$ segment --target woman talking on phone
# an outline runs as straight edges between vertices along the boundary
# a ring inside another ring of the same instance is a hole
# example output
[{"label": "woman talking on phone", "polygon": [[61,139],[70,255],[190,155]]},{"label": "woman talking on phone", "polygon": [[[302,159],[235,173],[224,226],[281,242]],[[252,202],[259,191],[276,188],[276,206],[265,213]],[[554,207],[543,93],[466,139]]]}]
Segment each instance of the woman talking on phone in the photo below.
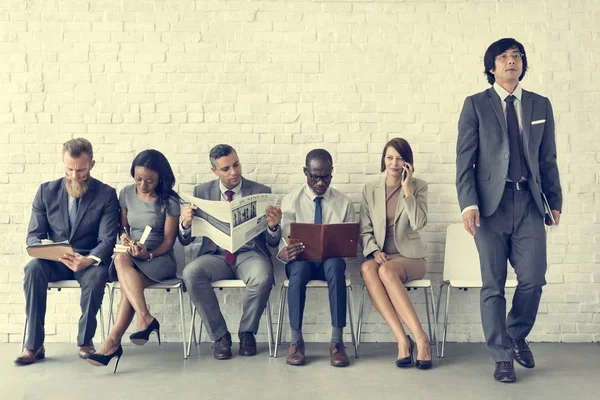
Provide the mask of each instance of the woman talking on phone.
[{"label": "woman talking on phone", "polygon": [[[144,296],[144,289],[152,284],[175,277],[177,268],[173,248],[176,239],[180,212],[180,197],[174,190],[175,177],[168,161],[162,153],[156,150],[145,150],[138,154],[132,162],[130,173],[135,183],[122,188],[119,197],[121,212],[121,229],[120,244],[126,246],[127,252],[116,254],[109,268],[109,277],[111,281],[117,278],[121,288],[121,298],[114,326],[99,350],[88,357],[88,361],[96,366],[107,365],[113,357],[117,358],[114,371],[122,354],[121,339],[133,319],[134,314],[137,314],[137,331],[128,337],[136,345],[144,345],[152,332],[156,332],[160,345],[160,323],[149,313]],[[143,244],[139,242],[147,225],[152,229]]]},{"label": "woman talking on phone", "polygon": [[421,240],[418,231],[427,224],[427,182],[413,177],[414,167],[412,150],[407,141],[401,138],[393,138],[384,147],[381,159],[381,172],[386,172],[385,176],[374,182],[366,184],[363,191],[360,220],[361,226],[361,234],[360,238],[364,254],[367,260],[361,267],[361,273],[373,304],[391,328],[398,345],[398,355],[396,361],[397,367],[409,367],[413,365],[413,354],[415,347],[415,342],[405,333],[402,322],[407,326],[415,337],[417,352],[415,366],[420,369],[429,369],[432,365],[429,340],[423,329],[404,286],[405,282],[424,278],[426,271],[426,249]]}]

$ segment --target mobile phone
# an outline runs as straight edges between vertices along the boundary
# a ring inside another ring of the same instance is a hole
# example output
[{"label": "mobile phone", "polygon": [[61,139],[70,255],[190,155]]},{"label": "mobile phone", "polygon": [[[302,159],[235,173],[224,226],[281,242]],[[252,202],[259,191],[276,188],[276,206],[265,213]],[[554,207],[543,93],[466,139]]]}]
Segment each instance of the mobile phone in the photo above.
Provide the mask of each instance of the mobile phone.
[{"label": "mobile phone", "polygon": [[403,167],[402,174],[402,181],[405,181],[406,180],[407,172],[406,167]]}]

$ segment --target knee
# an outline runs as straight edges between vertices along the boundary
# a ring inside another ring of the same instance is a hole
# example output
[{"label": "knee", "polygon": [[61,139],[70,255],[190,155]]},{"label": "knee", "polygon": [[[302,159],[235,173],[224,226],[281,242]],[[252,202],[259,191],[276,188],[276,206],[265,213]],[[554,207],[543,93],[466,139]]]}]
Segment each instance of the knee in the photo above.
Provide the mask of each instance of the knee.
[{"label": "knee", "polygon": [[311,270],[310,266],[307,262],[299,261],[295,261],[290,263],[286,267],[288,274],[288,278],[290,285],[299,284],[306,284],[310,279],[311,274]]},{"label": "knee", "polygon": [[361,265],[361,269],[360,271],[361,275],[365,281],[369,281],[375,279],[379,279],[378,274],[379,264],[372,260],[370,260],[365,262]]},{"label": "knee", "polygon": [[340,277],[344,278],[345,276],[346,266],[345,261],[341,258],[333,258],[325,261],[323,265],[324,270],[325,274],[329,276]]},{"label": "knee", "polygon": [[386,263],[385,263],[378,267],[378,275],[382,282],[388,281],[388,282],[396,278],[397,278],[397,272]]},{"label": "knee", "polygon": [[108,274],[107,269],[99,266],[95,266],[93,267],[89,267],[86,271],[84,279],[81,279],[80,282],[82,289],[101,290],[103,291],[106,283],[108,279]]},{"label": "knee", "polygon": [[40,259],[33,259],[27,263],[24,269],[25,280],[27,279],[40,274],[46,274],[45,261]]},{"label": "knee", "polygon": [[193,263],[186,265],[182,273],[182,278],[185,284],[189,287],[200,282],[211,282],[206,271],[202,266]]},{"label": "knee", "polygon": [[125,268],[131,268],[132,266],[132,262],[130,258],[127,254],[120,253],[115,256],[114,263],[115,268],[117,272],[118,273],[122,272]]}]

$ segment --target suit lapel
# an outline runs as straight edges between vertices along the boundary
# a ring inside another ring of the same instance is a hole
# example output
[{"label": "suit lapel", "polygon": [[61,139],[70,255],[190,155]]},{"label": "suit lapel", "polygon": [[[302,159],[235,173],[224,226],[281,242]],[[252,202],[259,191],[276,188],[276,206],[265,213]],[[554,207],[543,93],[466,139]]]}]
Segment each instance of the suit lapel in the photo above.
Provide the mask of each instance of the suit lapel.
[{"label": "suit lapel", "polygon": [[491,87],[488,91],[488,97],[491,105],[493,109],[502,128],[502,130],[505,140],[509,141],[508,140],[507,122],[502,108],[501,100],[498,94]]},{"label": "suit lapel", "polygon": [[70,227],[68,213],[68,201],[69,203],[68,195],[66,187],[66,180],[64,177],[61,184],[61,189],[59,192],[59,207],[62,220],[65,227],[65,232],[70,232]]},{"label": "suit lapel", "polygon": [[210,200],[216,201],[220,201],[221,199],[221,195],[219,183],[219,181],[218,179],[214,181],[210,192]]},{"label": "suit lapel", "polygon": [[72,238],[75,232],[87,210],[90,204],[95,197],[96,185],[96,180],[93,178],[91,178],[88,190],[80,200],[79,209],[77,210],[77,214],[74,225],[71,229],[70,235],[70,239]]},{"label": "suit lapel", "polygon": [[522,89],[522,115],[523,135],[522,142],[523,140],[524,151],[526,159],[529,160],[529,151],[530,131],[532,118],[533,108],[533,100],[530,93]]},{"label": "suit lapel", "polygon": [[246,179],[242,178],[242,185],[240,191],[241,197],[245,197],[252,194],[250,185]]}]

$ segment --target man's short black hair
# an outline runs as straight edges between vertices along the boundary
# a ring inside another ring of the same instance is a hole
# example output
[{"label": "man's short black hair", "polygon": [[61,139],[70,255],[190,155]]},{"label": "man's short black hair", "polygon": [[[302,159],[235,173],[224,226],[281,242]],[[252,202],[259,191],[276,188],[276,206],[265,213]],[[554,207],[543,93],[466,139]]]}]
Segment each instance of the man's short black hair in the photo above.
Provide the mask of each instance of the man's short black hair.
[{"label": "man's short black hair", "polygon": [[227,156],[234,152],[237,153],[233,147],[227,144],[218,144],[211,149],[209,153],[209,159],[212,166],[213,167],[215,167],[217,158],[218,159]]},{"label": "man's short black hair", "polygon": [[523,65],[523,69],[519,81],[523,79],[526,73],[528,66],[526,54],[524,47],[522,44],[513,38],[503,38],[491,44],[486,51],[484,57],[484,72],[490,85],[495,84],[495,76],[490,71],[495,69],[495,61],[496,57],[502,54],[506,51],[512,48],[517,48],[523,55],[522,61]]},{"label": "man's short black hair", "polygon": [[313,149],[306,155],[305,166],[307,168],[309,167],[310,161],[314,159],[329,163],[332,167],[333,166],[333,162],[331,154],[326,150],[322,149]]}]

